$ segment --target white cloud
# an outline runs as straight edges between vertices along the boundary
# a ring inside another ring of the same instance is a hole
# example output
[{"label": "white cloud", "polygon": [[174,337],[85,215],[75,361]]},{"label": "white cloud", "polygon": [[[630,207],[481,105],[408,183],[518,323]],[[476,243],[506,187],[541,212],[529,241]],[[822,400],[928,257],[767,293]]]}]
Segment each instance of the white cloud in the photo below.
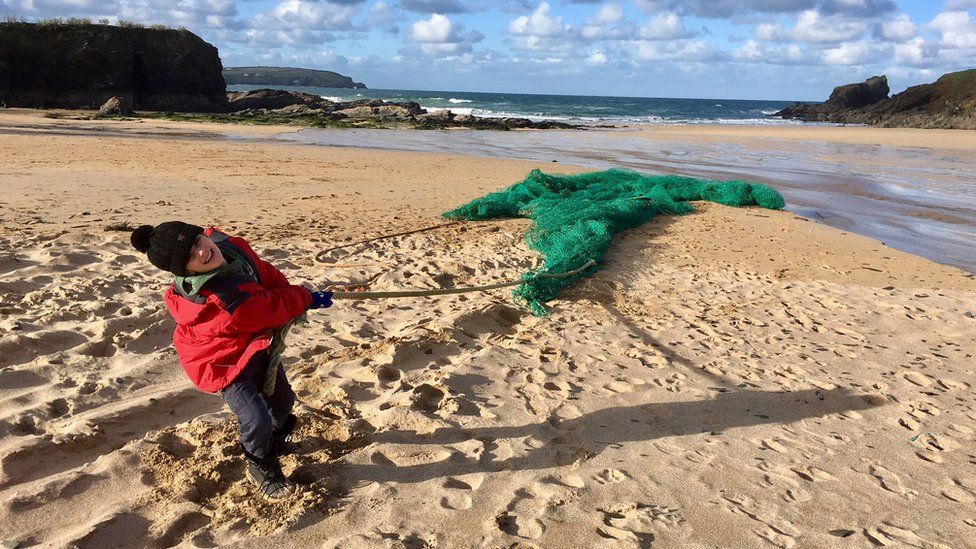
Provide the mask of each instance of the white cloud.
[{"label": "white cloud", "polygon": [[417,21],[411,26],[410,40],[420,45],[422,51],[428,55],[460,54],[470,51],[472,43],[479,41],[484,38],[480,33],[474,32],[466,35],[461,26],[453,21],[449,17],[439,14],[433,14],[429,19]]},{"label": "white cloud", "polygon": [[556,37],[561,35],[568,30],[568,26],[564,25],[562,17],[549,17],[550,6],[547,2],[542,2],[530,16],[521,16],[513,20],[509,24],[509,32],[516,35],[531,37]]},{"label": "white cloud", "polygon": [[368,27],[379,27],[387,32],[395,34],[399,32],[399,27],[396,14],[392,6],[385,2],[381,1],[374,4],[369,10],[368,23]]},{"label": "white cloud", "polygon": [[442,42],[457,41],[457,29],[451,20],[446,16],[438,14],[433,14],[429,20],[423,20],[413,23],[410,38],[414,41],[420,43],[437,43]]},{"label": "white cloud", "polygon": [[758,42],[750,39],[742,46],[735,51],[733,55],[739,59],[758,60],[762,59],[763,55],[763,52]]},{"label": "white cloud", "polygon": [[602,65],[608,63],[608,58],[606,54],[601,51],[596,51],[586,58],[585,62],[590,65]]},{"label": "white cloud", "polygon": [[928,26],[941,34],[940,45],[947,48],[976,48],[976,23],[971,18],[968,12],[962,11],[940,12]]},{"label": "white cloud", "polygon": [[873,18],[896,10],[897,6],[893,0],[633,0],[640,9],[651,13],[664,10],[676,10],[682,13],[701,17],[725,19],[757,13],[770,13],[793,14],[806,10],[814,10],[830,15]]},{"label": "white cloud", "polygon": [[301,0],[283,0],[270,11],[258,15],[250,22],[249,26],[254,29],[277,29],[288,30],[292,29],[327,30],[353,30],[352,20],[360,13],[363,5],[361,1],[356,2]]},{"label": "white cloud", "polygon": [[551,16],[549,3],[542,2],[531,15],[518,17],[509,23],[508,30],[514,37],[513,41],[516,49],[538,51],[567,53],[574,49],[572,27],[564,23],[562,16]]},{"label": "white cloud", "polygon": [[633,34],[633,30],[631,26],[625,27],[618,27],[598,26],[586,25],[580,29],[580,36],[589,40],[619,40],[631,38]]},{"label": "white cloud", "polygon": [[899,65],[910,66],[928,66],[937,61],[938,56],[938,52],[934,45],[930,44],[920,37],[916,37],[908,41],[894,45],[894,62]]},{"label": "white cloud", "polygon": [[0,5],[7,9],[13,10],[24,15],[44,17],[51,16],[63,17],[67,14],[86,14],[115,12],[118,8],[118,1],[109,2],[94,0],[3,0]]},{"label": "white cloud", "polygon": [[818,11],[809,10],[802,13],[798,19],[790,34],[793,39],[804,42],[819,43],[832,43],[849,41],[860,37],[867,31],[868,27],[867,23],[859,21],[852,21],[834,16],[823,16]]},{"label": "white cloud", "polygon": [[907,14],[902,14],[892,20],[886,21],[881,24],[881,35],[884,39],[897,42],[905,42],[913,38],[917,35],[917,31],[916,27]]},{"label": "white cloud", "polygon": [[581,37],[588,40],[619,40],[631,38],[633,34],[633,24],[628,22],[623,25],[617,25],[624,21],[624,11],[618,4],[607,4],[602,6],[589,18],[579,32]]},{"label": "white cloud", "polygon": [[782,39],[784,35],[782,25],[775,23],[759,23],[756,28],[756,37],[760,40],[769,41],[773,41]]},{"label": "white cloud", "polygon": [[633,55],[636,59],[644,61],[674,60],[691,61],[700,61],[711,60],[717,57],[717,52],[713,47],[705,42],[697,40],[693,41],[689,40],[662,41],[656,40],[638,40],[631,42]]},{"label": "white cloud", "polygon": [[618,23],[624,19],[624,13],[622,8],[617,4],[607,4],[602,6],[599,10],[590,17],[587,23],[590,25],[605,25]]},{"label": "white cloud", "polygon": [[647,40],[664,40],[689,37],[692,34],[685,30],[683,22],[680,16],[674,12],[666,12],[657,15],[650,21],[639,29],[638,34],[640,38]]},{"label": "white cloud", "polygon": [[823,51],[823,59],[826,64],[831,65],[859,65],[870,61],[875,50],[869,42],[865,41],[859,41],[857,42],[845,42],[834,48],[827,49]]},{"label": "white cloud", "polygon": [[953,11],[969,9],[976,9],[976,0],[948,0],[945,5],[945,9],[948,11]]},{"label": "white cloud", "polygon": [[791,44],[787,46],[770,44],[751,39],[745,42],[742,46],[735,50],[731,54],[734,59],[756,63],[779,65],[795,65],[807,63],[811,63],[809,56],[804,54],[803,49],[797,44]]}]

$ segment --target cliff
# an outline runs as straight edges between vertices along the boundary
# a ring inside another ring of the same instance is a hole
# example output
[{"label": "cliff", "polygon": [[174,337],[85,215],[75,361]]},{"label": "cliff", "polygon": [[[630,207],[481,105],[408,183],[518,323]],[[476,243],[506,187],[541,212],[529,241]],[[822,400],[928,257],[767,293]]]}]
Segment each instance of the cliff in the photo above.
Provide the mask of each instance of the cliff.
[{"label": "cliff", "polygon": [[341,88],[355,88],[363,89],[367,88],[363,83],[355,82],[349,77],[330,71],[296,68],[268,67],[258,66],[256,67],[237,67],[224,69],[223,74],[227,84],[272,85],[307,86]]},{"label": "cliff", "polygon": [[839,102],[828,102],[815,105],[800,103],[791,106],[775,114],[784,118],[793,118],[806,121],[865,124],[876,126],[957,129],[976,129],[976,68],[944,75],[935,82],[911,87],[890,97],[881,98],[860,106],[847,106]]},{"label": "cliff", "polygon": [[18,23],[0,23],[0,105],[42,108],[97,108],[113,96],[121,97],[140,110],[199,112],[225,111],[227,107],[226,88],[221,72],[221,63],[216,48],[187,30],[128,27],[87,24],[35,24]]}]

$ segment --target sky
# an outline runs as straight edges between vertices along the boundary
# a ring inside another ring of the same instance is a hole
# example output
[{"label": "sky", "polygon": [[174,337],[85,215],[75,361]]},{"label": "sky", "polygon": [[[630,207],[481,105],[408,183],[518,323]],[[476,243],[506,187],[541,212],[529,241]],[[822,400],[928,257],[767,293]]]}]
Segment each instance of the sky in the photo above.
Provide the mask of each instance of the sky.
[{"label": "sky", "polygon": [[825,100],[834,86],[886,73],[893,94],[913,85],[933,81],[944,73],[976,67],[976,0],[381,0],[0,0],[0,15],[27,20],[78,17],[185,27],[218,48],[224,67],[262,65],[314,68],[336,71],[372,88],[616,96],[787,100]]}]

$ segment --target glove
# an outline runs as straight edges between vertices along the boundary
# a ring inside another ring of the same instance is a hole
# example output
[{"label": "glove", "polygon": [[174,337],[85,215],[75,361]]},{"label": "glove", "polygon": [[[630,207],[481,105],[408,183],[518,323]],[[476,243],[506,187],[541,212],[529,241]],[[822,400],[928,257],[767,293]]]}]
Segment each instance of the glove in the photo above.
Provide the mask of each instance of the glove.
[{"label": "glove", "polygon": [[333,304],[332,300],[333,292],[329,291],[311,291],[312,301],[308,308],[309,309],[327,308],[332,306]]}]

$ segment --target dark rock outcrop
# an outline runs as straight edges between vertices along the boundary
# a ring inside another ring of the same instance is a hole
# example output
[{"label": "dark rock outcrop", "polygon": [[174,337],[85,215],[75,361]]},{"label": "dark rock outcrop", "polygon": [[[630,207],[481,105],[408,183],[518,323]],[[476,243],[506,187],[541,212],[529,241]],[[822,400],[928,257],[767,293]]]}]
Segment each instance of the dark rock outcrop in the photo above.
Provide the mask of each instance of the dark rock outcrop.
[{"label": "dark rock outcrop", "polygon": [[868,124],[876,126],[957,129],[976,129],[976,69],[945,74],[935,82],[911,87],[900,93],[858,108],[847,108],[827,103],[816,105],[797,103],[775,114],[784,118],[794,118],[806,121],[819,121],[837,123]]},{"label": "dark rock outcrop", "polygon": [[223,74],[227,84],[306,86],[341,88],[351,88],[366,89],[365,85],[360,82],[355,82],[349,77],[331,71],[297,68],[256,66],[251,67],[237,67],[224,69]]},{"label": "dark rock outcrop", "polygon": [[224,112],[227,107],[226,87],[221,72],[221,63],[216,49],[189,31],[87,24],[36,24],[16,22],[0,24],[0,102],[10,106],[42,108],[98,108],[114,95],[127,100],[135,109],[146,110],[192,112]]},{"label": "dark rock outcrop", "polygon": [[787,119],[795,118],[806,121],[830,121],[834,117],[849,110],[864,107],[883,100],[888,97],[889,89],[886,75],[870,77],[866,82],[843,85],[835,87],[827,101],[819,104],[797,103],[780,111],[774,115]]},{"label": "dark rock outcrop", "polygon": [[849,84],[835,87],[825,104],[847,109],[859,108],[876,103],[887,98],[890,90],[888,84],[886,75],[872,77],[861,83]]},{"label": "dark rock outcrop", "polygon": [[266,109],[270,110],[279,109],[295,105],[303,105],[313,109],[331,106],[332,102],[311,94],[273,89],[258,89],[248,91],[228,93],[229,108],[231,112],[253,109]]},{"label": "dark rock outcrop", "polygon": [[97,117],[114,116],[120,116],[131,115],[133,112],[131,105],[125,97],[112,97],[103,104],[96,115]]},{"label": "dark rock outcrop", "polygon": [[464,128],[499,130],[522,129],[548,129],[577,128],[573,125],[549,121],[536,122],[525,118],[485,118],[469,115],[457,115],[449,110],[439,110],[429,113],[416,102],[389,102],[378,99],[366,99],[348,102],[333,102],[315,95],[271,89],[260,89],[228,94],[231,114],[225,117],[227,121],[245,121],[265,123],[309,125],[327,127],[338,125],[347,126],[390,127],[411,127],[419,129]]},{"label": "dark rock outcrop", "polygon": [[335,107],[336,111],[345,114],[349,117],[373,117],[389,119],[413,120],[415,116],[422,115],[428,112],[415,102],[388,102],[377,99],[365,99],[351,102],[337,103]]}]

